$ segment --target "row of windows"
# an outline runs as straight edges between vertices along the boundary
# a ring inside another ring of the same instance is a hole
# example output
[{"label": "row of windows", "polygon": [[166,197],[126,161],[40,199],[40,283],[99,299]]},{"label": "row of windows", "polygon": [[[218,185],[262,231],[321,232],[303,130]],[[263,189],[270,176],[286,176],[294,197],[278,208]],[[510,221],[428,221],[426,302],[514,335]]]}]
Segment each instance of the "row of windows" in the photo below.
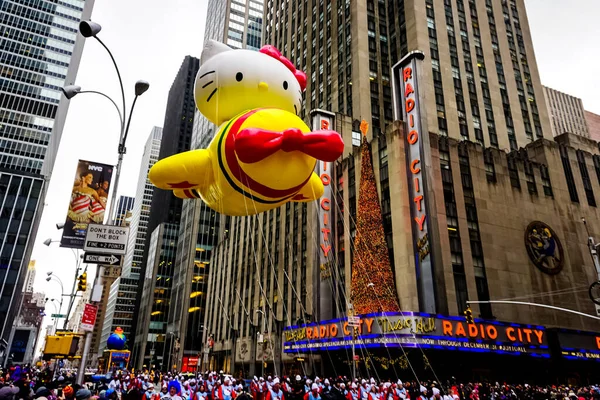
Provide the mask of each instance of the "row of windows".
[{"label": "row of windows", "polygon": [[61,62],[54,61],[52,62],[43,62],[35,60],[15,54],[7,53],[8,52],[0,54],[0,64],[18,67],[26,70],[38,72],[59,78],[65,78],[68,70],[67,66],[56,65]]},{"label": "row of windows", "polygon": [[67,7],[63,5],[59,4],[54,4],[48,1],[34,0],[6,0],[16,4],[21,4],[26,6],[35,10],[39,10],[49,14],[52,16],[56,15],[68,19],[70,19],[77,22],[81,19],[82,9],[77,9],[73,7]]},{"label": "row of windows", "polygon": [[[483,250],[478,222],[477,209],[471,173],[468,150],[468,144],[464,142],[459,146],[459,161],[462,185],[469,237],[470,247],[476,284],[476,291],[479,301],[489,301],[490,299]],[[493,317],[491,305],[487,304],[480,304],[480,312],[482,317],[489,318]]]},{"label": "row of windows", "polygon": [[57,104],[60,102],[61,93],[55,90],[36,87],[25,83],[21,83],[6,79],[0,77],[0,91],[33,98],[37,100],[45,101]]},{"label": "row of windows", "polygon": [[45,35],[50,33],[67,38],[75,38],[78,31],[78,23],[62,17],[56,16],[52,17],[40,12],[20,6],[6,2],[2,8],[3,13],[0,16],[0,22],[13,27],[23,29],[30,32]]}]

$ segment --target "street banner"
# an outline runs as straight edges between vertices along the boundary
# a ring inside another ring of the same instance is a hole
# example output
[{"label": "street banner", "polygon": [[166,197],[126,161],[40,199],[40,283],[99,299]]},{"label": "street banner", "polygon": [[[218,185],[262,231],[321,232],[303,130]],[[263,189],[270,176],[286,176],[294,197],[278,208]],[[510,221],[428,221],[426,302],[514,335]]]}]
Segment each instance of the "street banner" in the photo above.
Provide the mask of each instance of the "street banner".
[{"label": "street banner", "polygon": [[84,310],[81,321],[80,328],[83,331],[88,331],[90,332],[94,330],[94,325],[95,325],[98,307],[95,305],[89,304],[85,304]]},{"label": "street banner", "polygon": [[103,224],[105,211],[109,196],[110,186],[113,170],[113,166],[84,160],[79,160],[73,186],[67,215],[60,244],[61,247],[78,248],[83,248],[88,224],[93,223]]}]

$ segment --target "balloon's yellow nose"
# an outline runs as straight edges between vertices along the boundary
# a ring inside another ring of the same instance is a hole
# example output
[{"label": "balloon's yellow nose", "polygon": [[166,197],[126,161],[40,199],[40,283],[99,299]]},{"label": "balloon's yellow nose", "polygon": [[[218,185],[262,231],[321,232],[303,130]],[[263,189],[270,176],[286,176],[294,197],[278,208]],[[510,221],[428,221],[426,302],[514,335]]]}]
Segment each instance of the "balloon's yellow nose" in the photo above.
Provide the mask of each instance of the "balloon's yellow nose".
[{"label": "balloon's yellow nose", "polygon": [[260,82],[258,85],[259,90],[262,91],[267,91],[269,86],[268,85],[266,82]]}]

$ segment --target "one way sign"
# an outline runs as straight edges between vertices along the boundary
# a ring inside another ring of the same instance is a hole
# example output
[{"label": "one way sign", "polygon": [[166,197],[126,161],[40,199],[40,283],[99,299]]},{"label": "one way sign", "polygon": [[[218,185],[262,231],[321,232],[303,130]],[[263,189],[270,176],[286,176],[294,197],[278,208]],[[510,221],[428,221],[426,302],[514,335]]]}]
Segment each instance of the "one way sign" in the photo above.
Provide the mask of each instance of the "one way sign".
[{"label": "one way sign", "polygon": [[103,254],[86,252],[84,255],[84,263],[103,264],[112,265],[119,264],[121,260],[122,255],[107,254]]}]

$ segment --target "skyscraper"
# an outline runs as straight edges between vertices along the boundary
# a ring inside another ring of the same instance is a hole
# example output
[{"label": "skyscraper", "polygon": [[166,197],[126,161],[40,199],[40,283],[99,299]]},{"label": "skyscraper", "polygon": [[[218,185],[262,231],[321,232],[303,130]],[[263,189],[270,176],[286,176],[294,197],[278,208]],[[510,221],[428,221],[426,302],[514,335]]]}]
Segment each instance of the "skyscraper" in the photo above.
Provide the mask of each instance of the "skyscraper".
[{"label": "skyscraper", "polygon": [[107,304],[103,328],[98,350],[99,356],[106,347],[106,342],[111,333],[118,327],[122,328],[130,346],[133,347],[134,336],[132,330],[135,307],[135,300],[140,280],[139,273],[147,231],[147,226],[154,187],[148,179],[148,171],[158,159],[162,135],[162,128],[154,127],[151,132],[145,144],[140,167],[133,212],[131,219],[129,241],[121,275],[111,286]]},{"label": "skyscraper", "polygon": [[600,115],[591,112],[586,110],[585,113],[586,122],[590,134],[590,138],[595,141],[600,142]]},{"label": "skyscraper", "polygon": [[34,2],[3,1],[0,5],[0,30],[2,34],[0,41],[0,64],[1,68],[0,91],[0,228],[1,243],[0,250],[0,280],[4,283],[0,291],[0,331],[1,343],[5,344],[10,332],[11,321],[15,318],[27,265],[35,238],[45,196],[46,184],[49,180],[60,141],[69,103],[61,94],[61,87],[74,83],[83,49],[84,38],[78,34],[78,25],[81,19],[89,19],[95,0],[73,0],[66,3],[58,3],[45,0]]},{"label": "skyscraper", "polygon": [[115,225],[122,226],[129,226],[131,218],[131,214],[134,206],[134,202],[135,198],[127,196],[120,196],[118,200],[116,209],[115,210],[115,214],[113,220]]},{"label": "skyscraper", "polygon": [[[167,350],[173,348],[177,338],[172,333],[168,334],[167,326],[172,298],[170,294],[173,283],[174,266],[182,207],[182,200],[175,197],[171,192],[155,188],[153,192],[143,256],[141,265],[139,286],[144,289],[138,291],[136,301],[136,313],[140,318],[135,320],[132,329],[135,334],[135,341],[132,354],[134,365],[140,366],[151,363],[168,367],[162,364]],[[186,55],[170,90],[168,98],[160,150],[158,160],[174,154],[189,150],[191,145],[195,106],[193,91],[195,77],[199,67],[199,59]]]},{"label": "skyscraper", "polygon": [[581,99],[545,86],[543,88],[550,118],[552,122],[552,130],[553,136],[557,136],[563,133],[567,132],[587,137],[590,137],[585,114],[585,110]]},{"label": "skyscraper", "polygon": [[[220,219],[216,212],[210,209],[200,200],[187,200],[183,202],[175,265],[173,295],[168,330],[176,333],[180,343],[179,349],[175,349],[169,356],[174,361],[169,363],[176,365],[181,369],[194,370],[199,364],[188,360],[196,360],[203,343],[204,321],[208,277],[212,252],[218,241],[219,223]],[[211,0],[208,7],[207,24],[204,38],[205,43],[211,39],[225,43],[234,48],[245,48],[255,50],[260,49],[263,20],[263,0],[251,0],[246,3],[232,0],[224,1]],[[214,135],[216,127],[196,110],[192,140],[192,148],[206,148]]]}]

